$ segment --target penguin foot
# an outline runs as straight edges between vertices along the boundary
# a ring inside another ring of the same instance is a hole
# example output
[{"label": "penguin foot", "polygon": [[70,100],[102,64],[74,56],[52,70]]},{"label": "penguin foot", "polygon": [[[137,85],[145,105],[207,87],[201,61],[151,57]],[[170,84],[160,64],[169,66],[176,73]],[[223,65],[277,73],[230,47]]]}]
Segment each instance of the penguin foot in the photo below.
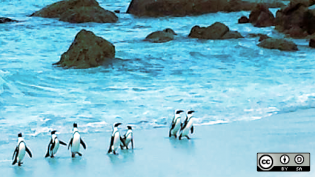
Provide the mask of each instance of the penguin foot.
[{"label": "penguin foot", "polygon": [[169,137],[171,137],[172,136],[170,131],[169,133]]},{"label": "penguin foot", "polygon": [[175,133],[175,136],[174,134],[176,140],[177,136]]},{"label": "penguin foot", "polygon": [[72,158],[76,157],[75,156],[75,153],[72,153]]},{"label": "penguin foot", "polygon": [[123,151],[123,149],[124,147],[121,145],[120,146]]},{"label": "penguin foot", "polygon": [[114,155],[118,155],[118,152],[117,154],[114,150],[113,153]]},{"label": "penguin foot", "polygon": [[127,145],[126,147],[127,151],[129,149]]},{"label": "penguin foot", "polygon": [[180,135],[179,138],[180,141],[182,136],[182,135]]},{"label": "penguin foot", "polygon": [[24,163],[20,162],[19,161],[18,166],[20,166]]},{"label": "penguin foot", "polygon": [[51,158],[54,158],[54,155],[51,155]]}]

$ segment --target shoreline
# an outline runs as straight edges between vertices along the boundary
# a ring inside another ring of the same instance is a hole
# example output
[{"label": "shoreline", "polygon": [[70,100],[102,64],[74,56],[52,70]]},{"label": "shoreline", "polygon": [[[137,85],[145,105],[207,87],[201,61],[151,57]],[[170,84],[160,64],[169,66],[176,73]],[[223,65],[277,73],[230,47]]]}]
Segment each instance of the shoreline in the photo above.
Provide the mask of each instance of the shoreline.
[{"label": "shoreline", "polygon": [[[314,174],[312,162],[315,144],[313,140],[315,136],[314,121],[311,116],[315,114],[315,109],[309,109],[285,114],[275,115],[268,118],[256,120],[235,122],[224,124],[217,124],[209,126],[196,126],[194,134],[190,136],[191,140],[168,138],[168,128],[161,128],[142,130],[134,130],[134,136],[135,150],[119,150],[117,156],[107,153],[111,133],[107,132],[87,134],[82,133],[81,136],[87,146],[87,150],[80,149],[83,156],[72,159],[69,152],[66,147],[60,146],[58,153],[54,159],[45,159],[44,157],[50,136],[40,136],[25,140],[33,155],[32,160],[26,155],[22,167],[12,166],[10,161],[16,142],[5,144],[0,146],[0,170],[4,176],[42,176],[43,173],[49,176],[66,174],[80,176],[92,175],[99,176],[105,175],[124,176],[189,176],[193,175],[202,176],[275,176],[313,176]],[[276,173],[272,172],[257,172],[256,163],[256,154],[259,152],[307,152],[311,153],[311,172]],[[61,134],[57,136],[62,140],[68,143],[69,134]]]}]

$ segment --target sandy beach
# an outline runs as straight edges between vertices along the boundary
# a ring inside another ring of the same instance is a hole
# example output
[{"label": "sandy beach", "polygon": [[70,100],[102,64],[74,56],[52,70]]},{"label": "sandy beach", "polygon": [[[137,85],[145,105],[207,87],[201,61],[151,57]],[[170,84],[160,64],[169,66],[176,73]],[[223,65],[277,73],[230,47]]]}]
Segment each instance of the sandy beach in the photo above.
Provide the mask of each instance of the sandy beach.
[{"label": "sandy beach", "polygon": [[[191,136],[192,140],[184,140],[180,141],[173,138],[167,138],[168,129],[163,128],[144,130],[134,130],[135,142],[135,150],[119,150],[119,155],[110,155],[106,154],[110,139],[110,133],[81,134],[87,145],[87,150],[80,149],[84,156],[72,159],[68,150],[64,147],[60,147],[59,151],[54,159],[44,159],[47,144],[50,136],[25,137],[27,144],[33,153],[33,158],[26,157],[22,167],[12,166],[10,159],[16,142],[0,145],[0,171],[3,176],[63,176],[67,173],[67,176],[151,176],[214,176],[218,177],[237,176],[241,177],[250,176],[262,177],[269,176],[314,176],[314,166],[311,166],[311,172],[289,172],[285,173],[265,172],[256,172],[256,156],[257,152],[311,152],[311,165],[312,163],[315,144],[314,139],[315,135],[314,122],[314,116],[315,110],[311,109],[272,116],[261,120],[234,122],[226,124],[220,124],[208,126],[195,126],[195,133]],[[58,137],[62,140],[67,141],[71,135],[61,133]]]}]

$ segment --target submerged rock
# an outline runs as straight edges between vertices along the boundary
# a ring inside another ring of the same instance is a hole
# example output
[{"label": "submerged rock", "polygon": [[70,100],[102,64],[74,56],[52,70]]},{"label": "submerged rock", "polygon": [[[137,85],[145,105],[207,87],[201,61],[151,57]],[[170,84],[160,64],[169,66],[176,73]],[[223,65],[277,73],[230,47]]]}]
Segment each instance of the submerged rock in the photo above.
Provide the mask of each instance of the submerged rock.
[{"label": "submerged rock", "polygon": [[0,17],[0,23],[14,22],[18,22],[19,21],[15,20],[8,18],[4,17]]},{"label": "submerged rock", "polygon": [[93,32],[82,29],[76,36],[73,42],[69,48],[68,51],[62,54],[60,61],[54,64],[55,65],[66,68],[72,68],[81,69],[95,67],[102,65],[105,62],[114,58],[115,56],[115,46],[111,43],[104,39],[95,35]]},{"label": "submerged rock", "polygon": [[237,38],[241,38],[244,36],[241,36],[238,32],[234,31],[230,31],[228,27],[222,23],[218,22],[216,22],[210,26],[206,27],[194,26],[191,30],[189,37],[193,38],[206,39],[224,39]]},{"label": "submerged rock", "polygon": [[[208,13],[212,12],[227,11],[232,11],[251,10],[257,3],[247,1],[237,0],[132,0],[126,12],[137,16],[148,16],[152,17],[167,16],[177,16],[196,15]],[[271,3],[266,3],[267,7],[279,7],[283,6],[283,3],[277,2],[273,2]]]},{"label": "submerged rock", "polygon": [[99,6],[98,2],[95,0],[63,0],[49,5],[38,11],[33,13],[31,16],[37,16],[47,18],[59,18],[60,21],[63,21],[73,23],[95,22],[100,23],[111,23],[115,22],[119,19],[118,18],[113,12],[106,10]]},{"label": "submerged rock", "polygon": [[274,21],[275,19],[273,15],[269,9],[264,5],[262,4],[258,4],[251,12],[249,16],[249,22],[253,24],[256,27],[265,27],[272,26],[274,25]]},{"label": "submerged rock", "polygon": [[315,48],[315,37],[312,37],[309,42],[309,46],[313,48]]},{"label": "submerged rock", "polygon": [[242,16],[242,17],[238,19],[238,23],[249,23],[249,19],[245,16]]},{"label": "submerged rock", "polygon": [[157,31],[150,34],[144,39],[147,41],[149,41],[155,43],[161,43],[170,41],[174,39],[174,35],[178,35],[172,30],[173,29],[167,28],[162,31]]},{"label": "submerged rock", "polygon": [[294,51],[298,50],[297,45],[291,41],[288,41],[284,39],[268,38],[263,40],[257,45],[264,48],[272,49],[276,49],[284,51]]}]

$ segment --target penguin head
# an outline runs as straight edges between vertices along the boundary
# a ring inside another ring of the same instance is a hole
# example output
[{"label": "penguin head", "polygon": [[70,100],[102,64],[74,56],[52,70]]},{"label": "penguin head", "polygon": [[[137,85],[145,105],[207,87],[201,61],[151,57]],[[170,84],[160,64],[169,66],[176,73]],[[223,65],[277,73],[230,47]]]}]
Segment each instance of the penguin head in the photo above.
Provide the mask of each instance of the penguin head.
[{"label": "penguin head", "polygon": [[132,130],[132,127],[131,126],[127,126],[128,130]]},{"label": "penguin head", "polygon": [[77,123],[74,123],[73,126],[75,128],[77,128]]},{"label": "penguin head", "polygon": [[58,131],[55,130],[51,131],[51,135],[55,134],[55,133]]},{"label": "penguin head", "polygon": [[195,112],[196,111],[190,110],[186,112],[188,113],[186,114],[191,114]]},{"label": "penguin head", "polygon": [[116,123],[115,122],[114,127],[117,127],[123,123]]},{"label": "penguin head", "polygon": [[22,133],[20,133],[19,132],[18,137],[22,137]]},{"label": "penguin head", "polygon": [[182,110],[177,110],[176,109],[175,114],[180,114],[180,113],[185,111]]}]

